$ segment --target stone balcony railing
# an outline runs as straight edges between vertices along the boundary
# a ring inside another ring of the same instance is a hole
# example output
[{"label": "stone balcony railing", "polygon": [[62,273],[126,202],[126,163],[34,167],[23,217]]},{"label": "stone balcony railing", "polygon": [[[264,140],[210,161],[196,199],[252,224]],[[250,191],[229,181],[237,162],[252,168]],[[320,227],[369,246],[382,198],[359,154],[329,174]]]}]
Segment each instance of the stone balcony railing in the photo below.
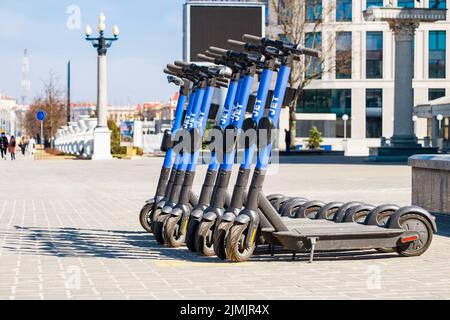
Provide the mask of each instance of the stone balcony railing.
[{"label": "stone balcony railing", "polygon": [[55,137],[54,144],[56,149],[67,154],[90,158],[93,153],[94,131],[97,125],[97,119],[86,116],[81,116],[79,122],[72,122],[67,126],[58,129]]}]

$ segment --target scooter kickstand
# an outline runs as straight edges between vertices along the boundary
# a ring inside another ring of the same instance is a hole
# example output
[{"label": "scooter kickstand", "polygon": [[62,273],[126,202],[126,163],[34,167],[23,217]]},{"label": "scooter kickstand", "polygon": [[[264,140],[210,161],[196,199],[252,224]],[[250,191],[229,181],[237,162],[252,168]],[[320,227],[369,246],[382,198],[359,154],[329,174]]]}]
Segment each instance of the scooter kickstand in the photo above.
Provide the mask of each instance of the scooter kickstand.
[{"label": "scooter kickstand", "polygon": [[309,242],[310,240],[311,247],[309,263],[313,263],[314,259],[315,248],[317,243],[318,238],[314,237],[312,238],[308,238]]}]

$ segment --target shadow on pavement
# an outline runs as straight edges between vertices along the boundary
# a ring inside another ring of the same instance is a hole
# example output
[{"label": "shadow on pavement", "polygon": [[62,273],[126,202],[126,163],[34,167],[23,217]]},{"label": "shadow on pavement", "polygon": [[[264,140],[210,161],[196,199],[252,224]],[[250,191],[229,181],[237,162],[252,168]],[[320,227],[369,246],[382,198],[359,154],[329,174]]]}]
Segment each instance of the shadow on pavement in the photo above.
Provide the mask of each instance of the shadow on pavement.
[{"label": "shadow on pavement", "polygon": [[381,166],[406,166],[408,163],[400,162],[374,162],[368,161],[368,157],[356,157],[334,156],[295,156],[285,156],[281,155],[279,158],[279,162],[282,164],[325,164],[348,165],[361,165],[368,166],[366,165]]},{"label": "shadow on pavement", "polygon": [[[216,258],[202,257],[190,252],[185,248],[177,249],[167,248],[158,244],[147,232],[131,231],[103,230],[88,229],[62,228],[51,229],[45,228],[32,228],[15,226],[15,228],[6,232],[4,248],[8,250],[22,254],[62,257],[124,259],[177,260],[201,263],[213,263],[228,264]],[[318,252],[315,256],[315,261],[360,260],[375,260],[399,257],[395,254],[378,253],[372,250],[343,252]],[[279,252],[274,256],[269,255],[266,247],[260,247],[252,259],[253,262],[284,261],[292,261],[292,252]],[[309,261],[309,254],[297,254],[296,261]]]}]

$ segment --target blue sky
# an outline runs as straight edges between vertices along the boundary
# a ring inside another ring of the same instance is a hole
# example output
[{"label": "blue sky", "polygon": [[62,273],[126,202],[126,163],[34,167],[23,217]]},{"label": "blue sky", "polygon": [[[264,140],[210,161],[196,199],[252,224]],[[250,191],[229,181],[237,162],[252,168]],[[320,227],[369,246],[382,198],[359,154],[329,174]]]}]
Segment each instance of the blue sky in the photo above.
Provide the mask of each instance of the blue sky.
[{"label": "blue sky", "polygon": [[[30,73],[32,97],[39,93],[43,83],[52,71],[59,79],[62,87],[65,87],[66,75],[66,64],[69,58],[72,62],[72,101],[96,101],[96,52],[89,42],[84,40],[84,25],[89,24],[96,30],[98,15],[102,10],[106,16],[107,31],[110,35],[113,24],[117,24],[121,31],[120,40],[113,45],[108,54],[108,75],[109,103],[114,104],[140,103],[150,101],[167,100],[174,92],[175,88],[168,85],[162,71],[166,64],[182,57],[182,6],[185,0],[69,0],[0,0],[0,92],[20,97],[21,64],[24,48],[29,50],[31,68]],[[69,29],[66,24],[71,15],[66,12],[71,5],[80,7],[81,29]]]}]

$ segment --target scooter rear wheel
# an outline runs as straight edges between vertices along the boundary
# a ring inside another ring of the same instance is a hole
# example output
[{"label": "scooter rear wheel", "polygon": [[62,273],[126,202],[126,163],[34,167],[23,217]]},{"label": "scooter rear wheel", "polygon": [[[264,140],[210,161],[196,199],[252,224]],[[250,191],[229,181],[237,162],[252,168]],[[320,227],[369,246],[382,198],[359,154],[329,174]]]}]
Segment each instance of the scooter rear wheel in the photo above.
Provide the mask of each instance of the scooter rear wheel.
[{"label": "scooter rear wheel", "polygon": [[433,236],[433,229],[430,223],[427,219],[422,216],[417,214],[412,213],[404,215],[400,218],[399,223],[402,228],[408,231],[416,231],[419,235],[419,239],[415,241],[402,246],[397,247],[396,250],[399,255],[406,257],[413,257],[421,255],[427,251],[432,242]]},{"label": "scooter rear wheel", "polygon": [[149,233],[152,233],[151,222],[155,204],[153,202],[145,205],[141,210],[139,216],[140,223],[144,230],[145,230]]},{"label": "scooter rear wheel", "polygon": [[213,245],[213,241],[215,224],[209,221],[202,221],[199,225],[198,230],[195,236],[196,249],[199,254],[203,256],[214,256],[215,254]]},{"label": "scooter rear wheel", "polygon": [[253,243],[248,249],[245,245],[246,241],[246,234],[248,230],[248,225],[235,225],[231,228],[226,240],[226,247],[227,257],[233,262],[244,262],[249,260],[253,253],[256,247],[257,246]]},{"label": "scooter rear wheel", "polygon": [[181,218],[179,217],[169,217],[164,225],[163,232],[165,240],[166,245],[169,247],[173,248],[177,248],[182,247],[185,241],[185,236],[183,236],[183,233],[180,237],[180,230],[183,226],[179,225],[181,224]]}]

